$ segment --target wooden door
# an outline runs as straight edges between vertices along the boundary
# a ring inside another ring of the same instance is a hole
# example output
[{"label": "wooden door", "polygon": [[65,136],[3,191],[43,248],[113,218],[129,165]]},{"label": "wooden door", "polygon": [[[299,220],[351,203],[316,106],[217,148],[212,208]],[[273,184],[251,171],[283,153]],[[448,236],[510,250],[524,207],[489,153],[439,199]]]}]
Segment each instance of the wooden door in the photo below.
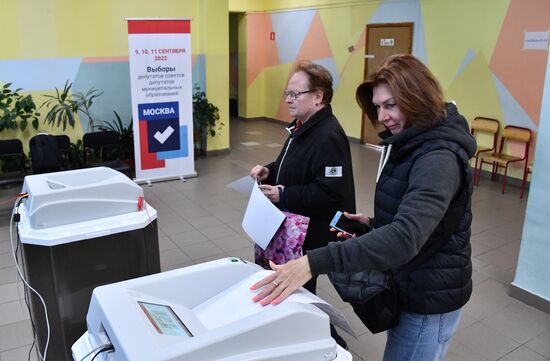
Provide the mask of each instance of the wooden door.
[{"label": "wooden door", "polygon": [[[412,50],[413,23],[398,23],[396,24],[368,24],[366,30],[366,39],[364,69],[364,80],[372,72],[376,70],[389,55],[404,53],[410,54]],[[368,143],[377,144],[379,141],[378,133],[384,129],[382,125],[378,125],[375,129],[372,125],[370,120],[363,112],[362,116],[361,139],[362,144]]]}]

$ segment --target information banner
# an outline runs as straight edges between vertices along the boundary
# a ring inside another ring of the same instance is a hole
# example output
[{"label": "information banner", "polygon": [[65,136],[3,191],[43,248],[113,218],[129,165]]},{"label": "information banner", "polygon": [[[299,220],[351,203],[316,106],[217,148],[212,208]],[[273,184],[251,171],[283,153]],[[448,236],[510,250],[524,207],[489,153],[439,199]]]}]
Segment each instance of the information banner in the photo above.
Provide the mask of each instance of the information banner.
[{"label": "information banner", "polygon": [[136,173],[136,182],[150,182],[185,177],[196,176],[194,165],[192,102],[192,62],[190,20],[186,19],[127,19],[131,92]]}]

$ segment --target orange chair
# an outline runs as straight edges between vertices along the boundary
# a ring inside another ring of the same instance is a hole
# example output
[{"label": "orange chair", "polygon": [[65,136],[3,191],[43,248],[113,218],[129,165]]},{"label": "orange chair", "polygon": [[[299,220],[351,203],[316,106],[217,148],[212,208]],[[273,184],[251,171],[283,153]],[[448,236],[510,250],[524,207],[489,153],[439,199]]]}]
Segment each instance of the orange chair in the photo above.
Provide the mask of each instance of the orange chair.
[{"label": "orange chair", "polygon": [[[500,145],[498,152],[484,153],[480,154],[480,159],[479,168],[477,172],[477,178],[475,182],[478,186],[483,165],[484,164],[492,164],[492,180],[496,179],[499,168],[504,168],[504,176],[501,193],[504,193],[506,182],[508,167],[510,163],[523,161],[525,162],[522,182],[525,182],[527,175],[528,160],[530,145],[532,137],[532,133],[530,129],[516,126],[509,125],[504,128],[502,133]],[[514,143],[520,143],[524,144],[524,151],[522,156],[516,156],[504,152],[505,146],[511,142]]]},{"label": "orange chair", "polygon": [[527,180],[528,174],[532,174],[533,165],[533,161],[530,161],[528,165],[526,171],[527,172],[524,176],[522,183],[520,198],[522,198],[523,197],[526,186],[526,182]]},{"label": "orange chair", "polygon": [[492,135],[493,139],[492,145],[489,149],[487,146],[480,146],[478,142],[476,152],[473,158],[475,159],[474,172],[474,181],[477,175],[476,175],[479,157],[480,153],[495,152],[496,150],[498,135],[500,128],[500,124],[497,119],[482,117],[476,117],[471,123],[470,127],[472,136],[476,137],[481,134],[485,134]]}]

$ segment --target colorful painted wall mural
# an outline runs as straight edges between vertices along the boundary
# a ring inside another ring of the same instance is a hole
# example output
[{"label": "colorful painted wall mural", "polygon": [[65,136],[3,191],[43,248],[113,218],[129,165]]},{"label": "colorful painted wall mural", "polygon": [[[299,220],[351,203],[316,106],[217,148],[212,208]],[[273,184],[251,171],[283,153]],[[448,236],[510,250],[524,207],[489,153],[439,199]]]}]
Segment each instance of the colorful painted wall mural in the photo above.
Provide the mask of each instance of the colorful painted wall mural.
[{"label": "colorful painted wall mural", "polygon": [[[350,137],[360,138],[361,124],[361,113],[355,102],[355,89],[364,77],[365,33],[367,24],[413,22],[414,26],[412,53],[426,63],[439,79],[447,99],[456,101],[462,113],[470,120],[479,115],[499,119],[502,126],[515,125],[529,128],[537,135],[548,53],[548,41],[545,49],[526,49],[524,43],[527,32],[547,32],[550,27],[550,2],[538,0],[494,0],[457,2],[448,0],[411,0],[406,1],[356,2],[327,5],[295,10],[267,9],[263,12],[251,12],[247,14],[247,38],[246,79],[247,83],[246,108],[239,110],[240,115],[246,117],[266,117],[290,121],[282,94],[295,62],[307,59],[323,65],[331,71],[334,79],[335,94],[332,103],[334,111]],[[518,169],[513,174],[518,177]]]},{"label": "colorful painted wall mural", "polygon": [[[227,3],[214,0],[196,0],[183,2],[168,0],[156,5],[153,12],[149,1],[121,1],[114,3],[108,0],[98,0],[94,5],[66,0],[45,0],[38,3],[30,0],[1,2],[0,19],[6,30],[0,60],[0,85],[11,83],[13,88],[21,88],[23,92],[32,94],[36,104],[41,105],[45,99],[42,95],[55,95],[55,88],[62,90],[66,82],[72,83],[71,93],[86,92],[93,87],[104,93],[94,101],[92,112],[97,119],[107,123],[115,118],[115,110],[125,124],[130,124],[132,116],[131,107],[126,23],[125,18],[169,17],[192,18],[193,84],[206,91],[209,100],[220,108],[220,114],[225,121],[228,117],[228,89],[216,86],[219,78],[228,77],[228,40],[219,34],[227,34]],[[38,130],[27,128],[24,132],[8,130],[2,132],[0,139],[20,138],[28,149],[28,139],[38,132],[60,133],[61,129],[45,125],[41,118]],[[86,118],[81,116],[74,129],[68,128],[66,132],[73,141],[81,139],[83,133],[90,131]],[[229,145],[229,132],[222,131],[220,136],[208,143],[211,149],[227,149]],[[44,107],[41,111],[42,118],[47,111]]]}]

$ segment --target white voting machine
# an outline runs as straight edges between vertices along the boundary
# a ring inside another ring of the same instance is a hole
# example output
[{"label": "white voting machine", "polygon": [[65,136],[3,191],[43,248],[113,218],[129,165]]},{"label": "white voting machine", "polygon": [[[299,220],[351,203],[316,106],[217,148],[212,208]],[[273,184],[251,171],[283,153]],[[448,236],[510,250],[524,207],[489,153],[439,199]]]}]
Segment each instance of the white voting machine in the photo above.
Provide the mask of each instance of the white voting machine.
[{"label": "white voting machine", "polygon": [[22,191],[29,194],[26,204],[26,208],[29,226],[33,229],[40,229],[69,224],[128,213],[136,211],[138,198],[143,196],[143,190],[126,176],[115,170],[105,167],[96,167],[75,170],[34,175],[25,177]]},{"label": "white voting machine", "polygon": [[[330,335],[329,319],[339,326],[349,330],[349,325],[340,312],[303,288],[293,294],[281,304],[264,306],[252,301],[254,294],[250,286],[270,273],[256,265],[237,258],[227,258],[99,287],[94,290],[87,316],[87,331],[72,347],[73,359],[90,361],[96,355],[94,360],[129,361],[172,361],[176,360],[233,361],[259,360],[266,361],[352,361],[351,354],[337,345]],[[97,355],[102,345],[112,345],[114,349]]]}]

